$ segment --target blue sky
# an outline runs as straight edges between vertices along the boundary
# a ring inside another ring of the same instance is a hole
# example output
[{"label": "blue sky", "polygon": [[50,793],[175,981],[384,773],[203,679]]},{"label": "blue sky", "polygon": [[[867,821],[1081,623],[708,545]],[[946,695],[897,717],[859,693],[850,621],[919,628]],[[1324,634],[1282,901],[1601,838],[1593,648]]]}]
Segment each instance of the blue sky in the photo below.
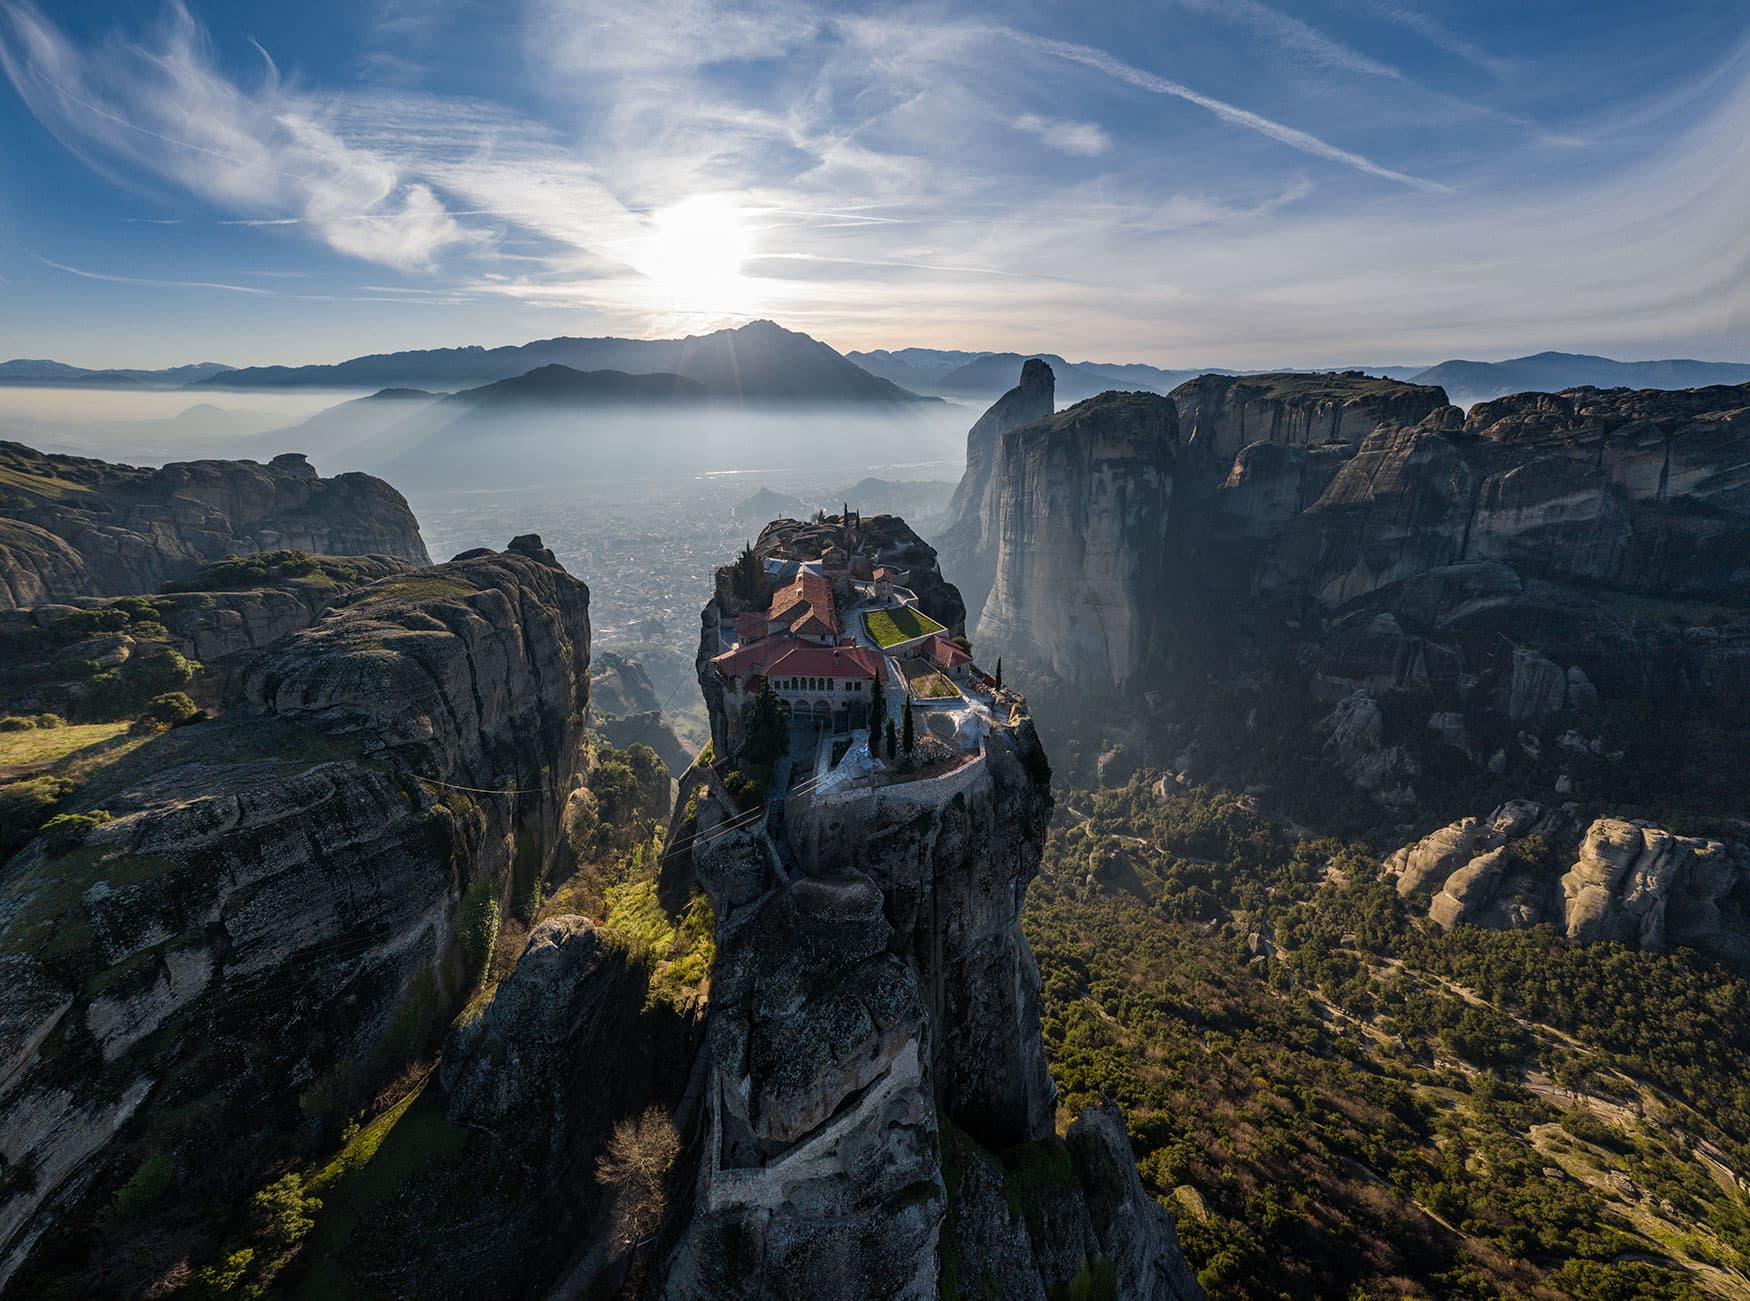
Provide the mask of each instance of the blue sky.
[{"label": "blue sky", "polygon": [[0,353],[94,365],[305,362],[406,347],[515,342],[558,334],[672,334],[768,316],[842,347],[1001,347],[1178,366],[1413,362],[1561,348],[1624,356],[1750,357],[1750,0],[1309,0],[873,5],[675,0],[307,0],[303,3],[0,0]]}]

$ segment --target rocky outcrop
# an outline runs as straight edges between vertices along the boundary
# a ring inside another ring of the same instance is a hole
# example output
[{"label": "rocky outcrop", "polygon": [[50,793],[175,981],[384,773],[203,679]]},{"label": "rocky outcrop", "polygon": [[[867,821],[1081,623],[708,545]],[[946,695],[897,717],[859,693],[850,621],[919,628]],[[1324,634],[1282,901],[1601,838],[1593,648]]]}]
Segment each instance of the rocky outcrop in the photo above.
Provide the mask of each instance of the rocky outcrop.
[{"label": "rocky outcrop", "polygon": [[1444,929],[1465,923],[1505,930],[1546,923],[1583,942],[1612,940],[1652,951],[1685,944],[1733,961],[1750,960],[1750,929],[1743,914],[1744,892],[1750,885],[1750,850],[1714,839],[1676,835],[1642,821],[1600,816],[1582,827],[1575,819],[1575,806],[1544,806],[1527,801],[1511,801],[1485,819],[1465,818],[1397,851],[1385,861],[1401,896],[1429,900],[1429,917]]},{"label": "rocky outcrop", "polygon": [[599,1137],[609,1118],[606,1093],[592,1084],[580,1088],[577,1066],[634,1033],[645,982],[624,946],[604,937],[587,918],[566,915],[547,919],[531,932],[516,966],[478,1015],[462,1018],[449,1036],[440,1073],[451,1117],[462,1123],[489,1130],[522,1150],[526,1160],[540,1164],[552,1159],[555,1135],[565,1134],[574,1145],[580,1129]]},{"label": "rocky outcrop", "polygon": [[[0,687],[0,712],[25,713],[48,711],[82,719],[101,703],[95,699],[89,664],[104,670],[122,668],[170,649],[201,667],[183,689],[202,707],[216,713],[241,701],[247,666],[282,638],[309,625],[346,592],[378,578],[412,571],[411,563],[386,556],[310,557],[317,570],[312,576],[269,579],[256,586],[182,592],[156,596],[143,604],[138,598],[82,598],[20,610],[0,610],[0,643],[12,669]],[[104,628],[93,637],[79,629]]]},{"label": "rocky outcrop", "polygon": [[591,724],[616,748],[642,743],[651,747],[660,757],[671,776],[679,777],[692,761],[693,751],[679,736],[662,713],[662,703],[644,668],[636,661],[612,652],[598,651],[592,661]]},{"label": "rocky outcrop", "polygon": [[227,555],[286,549],[333,555],[384,555],[418,565],[430,564],[413,515],[401,495],[381,480],[354,473],[323,480],[300,453],[284,453],[265,465],[250,461],[194,461],[146,469],[69,456],[43,454],[19,443],[0,442],[0,609],[16,609],[81,597],[149,593]]},{"label": "rocky outcrop", "polygon": [[[668,1298],[932,1298],[957,1285],[942,1262],[954,1260],[959,1289],[1001,1285],[1004,1295],[1044,1297],[1093,1267],[1115,1269],[1128,1297],[1199,1297],[1178,1250],[1170,1216],[1141,1189],[1121,1123],[1109,1115],[1084,1116],[1067,1147],[1054,1134],[1056,1099],[1040,1040],[1040,978],[1018,921],[1027,886],[1038,867],[1051,806],[1049,767],[1024,703],[1010,693],[976,754],[944,772],[886,781],[849,779],[801,785],[762,814],[738,811],[710,768],[691,775],[663,877],[696,879],[709,896],[717,924],[699,1166],[692,1202],[665,1263],[660,1293]],[[1060,1164],[1064,1176],[1049,1189],[1017,1194],[1018,1210],[966,1171],[995,1169],[996,1153],[1039,1151]],[[706,636],[727,616],[707,609]]]},{"label": "rocky outcrop", "polygon": [[1445,392],[1438,388],[1347,372],[1306,374],[1290,373],[1235,376],[1207,374],[1182,384],[1170,394],[1178,408],[1181,436],[1191,456],[1225,471],[1244,447],[1260,443],[1292,448],[1311,448],[1326,444],[1358,444],[1382,424],[1409,426],[1450,410]]},{"label": "rocky outcrop", "polygon": [[[1740,596],[1750,578],[1750,385],[1680,392],[1583,389],[1503,398],[1461,414],[1434,390],[1353,375],[1205,377],[1174,391],[1179,427],[1170,458],[1125,474],[1122,495],[1098,474],[1077,472],[1133,427],[1135,395],[1121,402],[1111,395],[1003,437],[984,494],[1000,551],[995,585],[980,623],[980,650],[1002,655],[1045,707],[1135,741],[1170,736],[1158,761],[1196,752],[1203,728],[1230,728],[1234,704],[1267,696],[1273,726],[1286,727],[1359,789],[1401,806],[1426,797],[1459,771],[1451,757],[1509,778],[1598,709],[1629,698],[1655,703],[1661,712],[1729,719],[1750,705],[1750,625]],[[1046,455],[1005,462],[1050,428],[1064,439]],[[1233,769],[1219,779],[1245,785],[1265,774]],[[1233,757],[1225,736],[1209,735],[1207,749]],[[1530,773],[1545,790],[1560,774]]]},{"label": "rocky outcrop", "polygon": [[980,644],[987,658],[1009,655],[1045,670],[1072,687],[1095,692],[1143,685],[1145,671],[1162,655],[1161,597],[1174,580],[1169,538],[1178,443],[1174,403],[1157,395],[1108,393],[1001,436],[991,476],[997,556],[995,580],[979,624]]},{"label": "rocky outcrop", "polygon": [[967,434],[966,469],[947,510],[947,521],[938,540],[938,549],[964,597],[969,631],[975,633],[986,600],[994,582],[998,547],[996,535],[997,503],[993,495],[999,446],[1003,435],[1053,415],[1055,408],[1055,376],[1049,364],[1037,358],[1024,362],[1018,384],[989,407]]},{"label": "rocky outcrop", "polygon": [[[474,551],[442,566],[383,579],[343,596],[316,623],[281,639],[246,673],[245,708],[153,738],[86,779],[73,811],[103,811],[78,837],[33,841],[8,864],[1,903],[7,983],[0,1000],[0,1152],[9,1175],[0,1207],[0,1277],[12,1276],[45,1233],[66,1233],[53,1255],[60,1266],[78,1258],[81,1204],[106,1197],[140,1160],[142,1141],[171,1158],[182,1198],[199,1202],[210,1183],[268,1166],[291,1134],[330,1106],[344,1113],[369,1089],[389,1023],[434,1028],[460,1000],[480,958],[459,939],[462,899],[506,901],[513,858],[546,867],[563,854],[560,810],[579,777],[588,686],[588,592],[532,537],[504,552]],[[227,1150],[224,1168],[193,1154]],[[145,1277],[154,1266],[148,1254],[128,1267]]]}]

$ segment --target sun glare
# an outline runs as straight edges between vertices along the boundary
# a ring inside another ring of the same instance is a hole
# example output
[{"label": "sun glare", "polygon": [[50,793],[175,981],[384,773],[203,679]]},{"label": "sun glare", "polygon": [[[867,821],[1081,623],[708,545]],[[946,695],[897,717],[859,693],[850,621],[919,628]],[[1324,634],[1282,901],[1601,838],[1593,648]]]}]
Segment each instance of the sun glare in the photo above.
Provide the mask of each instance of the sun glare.
[{"label": "sun glare", "polygon": [[747,310],[750,293],[741,267],[753,250],[753,232],[747,227],[742,209],[722,195],[699,194],[653,213],[646,233],[628,247],[626,260],[649,281],[661,301],[657,305],[672,311],[702,311]]}]

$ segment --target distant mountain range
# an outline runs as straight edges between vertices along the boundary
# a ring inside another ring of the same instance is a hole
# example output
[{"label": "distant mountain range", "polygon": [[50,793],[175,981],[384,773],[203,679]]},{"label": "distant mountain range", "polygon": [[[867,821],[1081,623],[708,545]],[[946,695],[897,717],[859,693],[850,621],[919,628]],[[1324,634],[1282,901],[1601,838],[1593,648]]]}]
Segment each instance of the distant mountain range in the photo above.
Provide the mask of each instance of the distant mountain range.
[{"label": "distant mountain range", "polygon": [[[1197,375],[1264,373],[1220,368],[1168,369],[1140,363],[1070,361],[1058,355],[913,348],[841,353],[809,336],[763,321],[679,339],[553,338],[515,346],[415,350],[358,357],[332,365],[231,367],[209,362],[158,370],[88,369],[49,360],[0,361],[0,385],[288,390],[324,388],[364,390],[409,389],[453,393],[549,373],[508,392],[523,398],[550,384],[552,400],[605,398],[615,383],[625,390],[613,395],[635,403],[657,397],[656,389],[624,382],[632,376],[666,375],[696,385],[702,396],[756,403],[912,403],[945,397],[986,403],[1007,390],[1029,355],[1043,358],[1057,375],[1057,401],[1066,405],[1111,389],[1167,392]],[[1465,406],[1511,393],[1587,386],[1674,389],[1750,381],[1750,364],[1680,359],[1624,362],[1593,355],[1544,352],[1500,361],[1449,360],[1433,366],[1394,364],[1332,367],[1445,388],[1451,400]],[[574,380],[565,376],[614,374],[622,380]],[[678,398],[683,390],[675,389],[658,400]]]},{"label": "distant mountain range", "polygon": [[[1624,362],[1591,355],[1545,352],[1498,362],[1451,360],[1429,367],[1397,364],[1330,367],[1329,371],[1359,370],[1368,374],[1445,388],[1451,401],[1465,406],[1517,392],[1554,391],[1580,386],[1679,389],[1750,381],[1750,363],[1707,362],[1688,359]],[[1057,401],[1069,404],[1110,389],[1137,389],[1165,393],[1200,374],[1321,373],[1278,369],[1272,372],[1221,369],[1171,370],[1133,363],[1069,362],[1054,354],[984,353],[916,348],[847,353],[848,360],[914,391],[986,400],[1007,391],[1027,356],[1037,356],[1049,363],[1057,377]]]},{"label": "distant mountain range", "polygon": [[1452,402],[1465,406],[1520,392],[1553,392],[1581,386],[1671,390],[1750,382],[1750,363],[1707,362],[1688,359],[1623,362],[1599,356],[1549,352],[1497,362],[1447,361],[1407,377],[1416,383],[1443,386]]},{"label": "distant mountain range", "polygon": [[236,389],[415,387],[457,390],[513,379],[552,364],[582,372],[667,373],[695,382],[711,397],[750,401],[893,403],[926,401],[916,394],[855,365],[824,343],[765,320],[682,339],[558,338],[501,348],[466,347],[371,355],[332,365],[240,368],[201,382],[208,386]]},{"label": "distant mountain range", "polygon": [[156,370],[110,369],[95,370],[44,359],[16,359],[0,363],[0,385],[75,387],[137,387],[178,388],[206,380],[232,369],[219,363],[207,362]]}]

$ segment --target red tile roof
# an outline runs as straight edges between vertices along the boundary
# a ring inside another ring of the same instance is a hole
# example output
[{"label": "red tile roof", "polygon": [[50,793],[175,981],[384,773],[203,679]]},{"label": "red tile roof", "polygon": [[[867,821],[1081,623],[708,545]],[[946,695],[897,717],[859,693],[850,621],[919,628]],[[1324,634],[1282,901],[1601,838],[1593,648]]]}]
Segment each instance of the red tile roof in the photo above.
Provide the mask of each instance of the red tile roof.
[{"label": "red tile roof", "polygon": [[948,637],[939,634],[929,640],[928,647],[931,659],[940,667],[951,669],[972,663],[973,657]]},{"label": "red tile roof", "polygon": [[742,643],[762,639],[768,632],[768,617],[764,611],[750,611],[737,616],[734,627],[736,639]]},{"label": "red tile roof", "polygon": [[840,679],[876,677],[880,672],[882,656],[863,647],[827,647],[804,643],[791,643],[787,652],[769,661],[765,669],[767,677],[808,676]]},{"label": "red tile roof", "polygon": [[774,594],[769,613],[770,623],[792,628],[812,614],[821,627],[810,635],[837,635],[841,629],[830,582],[819,574],[805,570]]},{"label": "red tile roof", "polygon": [[878,653],[856,646],[832,647],[818,645],[779,635],[719,655],[711,661],[722,676],[739,680],[753,674],[768,676],[805,676],[837,678],[875,677],[881,672],[881,657]]}]

